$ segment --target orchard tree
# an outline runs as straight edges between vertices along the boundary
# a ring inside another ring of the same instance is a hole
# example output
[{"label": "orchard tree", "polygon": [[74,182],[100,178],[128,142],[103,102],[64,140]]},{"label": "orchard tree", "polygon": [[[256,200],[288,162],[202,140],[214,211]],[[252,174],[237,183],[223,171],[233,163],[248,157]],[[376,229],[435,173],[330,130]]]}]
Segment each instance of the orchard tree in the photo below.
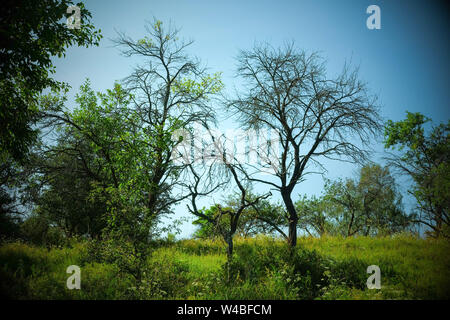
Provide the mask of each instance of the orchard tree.
[{"label": "orchard tree", "polygon": [[398,191],[395,181],[388,168],[375,164],[368,164],[360,169],[357,179],[349,179],[332,181],[327,181],[325,189],[324,201],[331,202],[333,209],[331,212],[331,217],[335,224],[336,231],[343,236],[349,237],[356,235],[372,236],[375,235],[388,235],[407,230],[411,224],[412,216],[408,216],[404,211],[402,205],[402,197]]},{"label": "orchard tree", "polygon": [[257,175],[261,170],[260,166],[248,166],[243,170],[250,181],[261,183],[280,193],[288,216],[288,241],[291,247],[297,246],[297,226],[299,218],[292,196],[295,187],[305,179],[307,174],[313,172],[313,165],[322,169],[321,161],[325,159],[335,159],[359,162],[367,156],[364,145],[369,145],[372,137],[380,130],[379,116],[375,97],[370,96],[366,85],[358,79],[357,69],[352,70],[346,65],[340,74],[333,78],[328,78],[322,60],[318,55],[296,50],[292,44],[279,49],[275,49],[267,45],[260,45],[249,51],[242,51],[238,57],[237,73],[244,81],[243,90],[228,102],[229,109],[237,114],[244,128],[258,130],[265,128],[277,131],[280,148],[280,154],[274,153],[265,158],[262,165],[271,168],[273,173],[270,177]]},{"label": "orchard tree", "polygon": [[[262,215],[258,206],[259,203],[270,196],[270,193],[256,196],[249,193],[250,183],[241,170],[239,165],[227,154],[226,143],[225,141],[214,136],[208,127],[208,133],[211,138],[214,152],[214,156],[207,163],[201,157],[187,164],[190,174],[190,181],[186,182],[191,202],[187,207],[190,213],[194,215],[204,223],[208,223],[213,231],[219,233],[227,244],[227,276],[228,282],[231,278],[231,266],[234,247],[233,238],[239,227],[242,217],[246,211],[252,209],[256,211],[258,215]],[[206,210],[200,210],[197,203],[199,198],[208,196],[218,191],[224,190],[226,188],[233,188],[237,189],[235,201],[228,206],[224,207],[216,203],[210,211]]]},{"label": "orchard tree", "polygon": [[433,235],[437,237],[450,237],[450,220],[449,216],[450,200],[450,121],[433,126],[426,134],[425,125],[430,119],[419,113],[407,113],[406,119],[396,122],[389,120],[385,127],[385,147],[398,151],[389,158],[390,164],[411,178],[413,182],[413,188],[409,191],[415,198],[418,204],[419,214],[416,222],[423,224],[430,228]]},{"label": "orchard tree", "polygon": [[[279,205],[275,205],[266,199],[262,199],[254,205],[257,209],[250,207],[244,208],[237,225],[236,234],[245,238],[255,236],[259,234],[271,234],[276,231],[287,237],[282,229],[284,220],[280,221],[280,212],[284,209]],[[223,211],[237,211],[240,204],[240,196],[238,192],[227,197],[223,204],[217,204],[213,205],[208,208],[204,208],[199,211],[212,219],[205,219],[200,217],[193,221],[193,224],[197,226],[194,236],[198,238],[211,238],[222,237],[221,231],[230,224],[229,215],[222,215],[220,219],[214,219]],[[248,192],[249,199],[253,199],[258,196]],[[214,225],[209,221],[216,221]]]},{"label": "orchard tree", "polygon": [[298,228],[306,232],[310,236],[317,236],[321,237],[325,235],[336,235],[336,205],[323,196],[317,197],[313,195],[310,199],[305,195],[295,203],[295,204],[299,217]]},{"label": "orchard tree", "polygon": [[[77,168],[90,182],[89,199],[99,201],[107,204],[108,214],[107,220],[114,230],[119,230],[124,237],[138,242],[147,243],[150,230],[162,211],[156,212],[150,209],[147,199],[151,188],[152,166],[155,160],[152,151],[146,147],[152,138],[140,123],[139,115],[135,109],[131,107],[129,94],[118,84],[105,93],[95,93],[91,88],[88,80],[81,87],[76,99],[78,107],[71,111],[65,105],[65,97],[47,96],[42,99],[42,116],[45,120],[44,126],[57,126],[59,134],[59,141],[65,142],[55,145],[46,146],[42,152],[43,157],[47,158],[52,154],[59,155],[64,154],[71,157]],[[70,162],[65,162],[60,167],[68,174]],[[171,143],[170,132],[166,132],[166,143]],[[83,194],[82,189],[75,193]],[[54,168],[49,168],[55,175]],[[160,147],[167,148],[167,144]]]}]

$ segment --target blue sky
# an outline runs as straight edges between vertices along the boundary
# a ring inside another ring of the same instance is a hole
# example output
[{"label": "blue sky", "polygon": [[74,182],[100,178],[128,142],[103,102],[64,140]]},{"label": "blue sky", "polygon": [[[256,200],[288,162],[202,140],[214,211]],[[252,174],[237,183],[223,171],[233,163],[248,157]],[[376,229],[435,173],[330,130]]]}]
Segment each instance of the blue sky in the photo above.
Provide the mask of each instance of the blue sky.
[{"label": "blue sky", "polygon": [[[69,107],[75,93],[85,78],[89,78],[94,89],[100,91],[111,87],[115,81],[125,78],[139,60],[122,57],[109,39],[116,37],[116,30],[123,32],[135,39],[145,36],[145,23],[156,17],[164,23],[171,22],[181,29],[181,36],[195,41],[188,51],[206,63],[211,72],[222,71],[225,85],[228,90],[239,84],[233,77],[235,73],[235,57],[240,49],[250,49],[255,42],[267,41],[275,47],[293,39],[297,47],[309,51],[319,51],[327,61],[328,71],[332,74],[339,72],[347,59],[360,66],[360,76],[380,99],[382,118],[397,120],[404,119],[405,111],[420,112],[437,122],[448,121],[450,114],[448,103],[450,96],[449,73],[450,69],[449,54],[449,8],[442,2],[437,1],[395,0],[388,1],[370,0],[323,0],[289,1],[285,0],[231,1],[170,0],[158,1],[123,1],[85,0],[86,8],[92,12],[94,26],[102,30],[103,38],[99,47],[83,48],[68,48],[66,59],[55,59],[56,70],[55,79],[68,82],[73,88],[69,96]],[[381,8],[381,30],[369,30],[366,26],[366,8],[373,3]],[[321,176],[311,176],[295,190],[300,194],[319,194],[323,184]],[[352,164],[328,163],[329,178],[350,177],[357,168]],[[375,142],[373,159],[382,163],[383,149],[381,142]],[[181,236],[186,237],[193,232],[192,226],[185,224]],[[184,206],[176,210],[176,217],[184,216]]]}]

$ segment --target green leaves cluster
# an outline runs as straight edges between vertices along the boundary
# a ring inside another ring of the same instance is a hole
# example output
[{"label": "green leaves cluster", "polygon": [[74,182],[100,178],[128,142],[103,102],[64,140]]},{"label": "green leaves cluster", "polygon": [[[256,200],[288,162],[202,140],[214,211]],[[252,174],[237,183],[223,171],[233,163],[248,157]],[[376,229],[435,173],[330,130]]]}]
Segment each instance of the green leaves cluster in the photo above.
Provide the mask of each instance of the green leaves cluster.
[{"label": "green leaves cluster", "polygon": [[402,205],[402,198],[397,189],[396,184],[388,168],[375,164],[370,164],[361,168],[357,179],[350,179],[331,181],[327,181],[323,195],[318,198],[314,197],[310,199],[305,197],[296,203],[300,218],[299,223],[300,227],[311,235],[339,235],[348,237],[355,235],[373,236],[378,235],[389,235],[407,230],[410,225],[412,216],[408,216],[404,211]]},{"label": "green leaves cluster", "polygon": [[221,74],[222,73],[218,72],[211,75],[206,75],[198,82],[192,79],[188,78],[184,78],[180,80],[176,79],[172,85],[171,89],[174,94],[178,93],[182,93],[197,96],[205,96],[206,93],[213,94],[219,93],[223,88],[224,86],[221,80]]},{"label": "green leaves cluster", "polygon": [[90,22],[91,15],[82,2],[78,4],[82,18],[82,24],[80,29],[70,29],[66,27],[67,9],[74,2],[66,0],[48,0],[38,1],[26,0],[18,2],[13,0],[2,1],[2,11],[4,15],[0,20],[1,47],[0,54],[0,116],[0,153],[7,153],[15,159],[19,160],[24,158],[29,148],[36,137],[36,132],[31,126],[37,119],[37,97],[45,88],[62,89],[68,85],[50,78],[55,71],[51,58],[55,56],[64,57],[66,48],[73,45],[83,46],[98,45],[101,38],[100,30],[96,30]]}]

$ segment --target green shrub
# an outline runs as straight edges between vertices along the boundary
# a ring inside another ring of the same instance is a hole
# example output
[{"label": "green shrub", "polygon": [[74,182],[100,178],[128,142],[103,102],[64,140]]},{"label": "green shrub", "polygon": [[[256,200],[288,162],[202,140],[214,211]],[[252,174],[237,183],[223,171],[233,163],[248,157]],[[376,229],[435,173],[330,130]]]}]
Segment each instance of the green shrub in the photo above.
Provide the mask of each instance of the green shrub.
[{"label": "green shrub", "polygon": [[329,282],[333,282],[333,284],[337,284],[349,287],[360,289],[366,288],[366,284],[369,274],[367,274],[367,269],[368,265],[363,261],[359,259],[353,257],[345,260],[337,261],[330,260],[330,267]]},{"label": "green shrub", "polygon": [[173,299],[182,296],[187,291],[186,286],[188,283],[188,276],[187,276],[189,269],[186,263],[180,262],[165,256],[160,256],[158,260],[149,260],[142,277],[135,286],[131,288],[130,292],[132,299]]}]

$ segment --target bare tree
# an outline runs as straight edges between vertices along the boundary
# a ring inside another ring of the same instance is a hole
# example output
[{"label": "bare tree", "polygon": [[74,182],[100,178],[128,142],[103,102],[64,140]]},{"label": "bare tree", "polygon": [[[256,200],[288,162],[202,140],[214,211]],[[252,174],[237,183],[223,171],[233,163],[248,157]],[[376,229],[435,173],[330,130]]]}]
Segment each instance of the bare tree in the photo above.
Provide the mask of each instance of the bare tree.
[{"label": "bare tree", "polygon": [[[224,141],[216,137],[208,130],[210,136],[213,144],[215,155],[208,164],[201,164],[189,163],[188,165],[193,181],[189,186],[191,200],[191,204],[187,206],[190,213],[207,221],[218,228],[218,233],[220,233],[227,244],[228,278],[230,280],[230,265],[233,253],[233,237],[238,227],[240,217],[246,209],[251,208],[257,209],[256,205],[263,199],[269,198],[270,193],[258,196],[252,196],[249,191],[248,179],[242,175],[242,172],[227,154]],[[199,197],[209,195],[226,187],[237,187],[238,191],[240,195],[238,203],[233,207],[223,208],[220,204],[215,204],[218,209],[218,213],[212,217],[204,214],[201,210],[198,210],[197,201]],[[229,218],[229,224],[225,226],[219,222],[227,214]]]},{"label": "bare tree", "polygon": [[294,187],[304,180],[306,175],[313,172],[312,165],[324,171],[321,161],[325,158],[349,161],[359,161],[365,159],[367,155],[364,146],[370,144],[370,140],[381,128],[379,115],[375,97],[369,95],[366,85],[358,79],[358,70],[345,65],[341,73],[333,79],[328,79],[323,61],[316,53],[311,54],[295,50],[294,45],[290,44],[280,49],[275,49],[267,45],[256,46],[252,51],[241,51],[237,59],[238,63],[237,74],[244,79],[244,89],[237,93],[235,98],[228,101],[229,110],[235,113],[245,128],[258,130],[266,128],[275,130],[279,134],[280,154],[273,153],[263,159],[262,166],[271,167],[273,171],[271,178],[258,177],[261,166],[246,165],[242,167],[249,181],[262,183],[280,192],[288,214],[289,232],[289,243],[293,248],[297,242],[297,223],[299,218],[292,197]]}]

